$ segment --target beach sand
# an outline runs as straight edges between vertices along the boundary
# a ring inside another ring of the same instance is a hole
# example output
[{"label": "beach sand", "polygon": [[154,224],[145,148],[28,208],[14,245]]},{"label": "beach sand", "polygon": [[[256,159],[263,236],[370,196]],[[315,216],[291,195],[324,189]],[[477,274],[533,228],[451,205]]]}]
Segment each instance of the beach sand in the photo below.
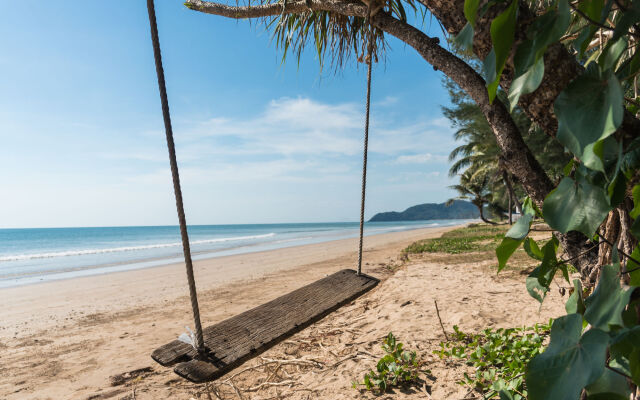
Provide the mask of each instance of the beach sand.
[{"label": "beach sand", "polygon": [[[437,299],[443,322],[449,331],[454,323],[469,331],[476,331],[488,326],[510,326],[546,322],[549,317],[561,315],[564,311],[558,294],[552,293],[539,312],[537,303],[526,294],[523,275],[511,271],[496,277],[492,261],[474,262],[472,255],[456,264],[444,265],[422,257],[405,262],[399,259],[401,250],[416,240],[438,236],[451,228],[434,228],[376,235],[365,238],[364,272],[384,280],[375,289],[222,378],[211,387],[213,399],[321,398],[334,399],[371,397],[351,388],[351,381],[360,380],[381,354],[380,341],[391,330],[409,347],[419,352],[437,380],[426,382],[433,399],[463,398],[467,390],[455,384],[460,368],[450,368],[431,353],[443,337],[432,300]],[[177,399],[208,398],[203,387],[186,382],[151,360],[150,353],[158,346],[174,339],[193,325],[183,264],[73,279],[0,290],[3,306],[0,314],[0,399]],[[343,268],[355,266],[357,238],[198,261],[195,266],[203,325],[208,325],[249,309]],[[429,398],[420,389],[415,393],[399,391],[384,398]]]}]

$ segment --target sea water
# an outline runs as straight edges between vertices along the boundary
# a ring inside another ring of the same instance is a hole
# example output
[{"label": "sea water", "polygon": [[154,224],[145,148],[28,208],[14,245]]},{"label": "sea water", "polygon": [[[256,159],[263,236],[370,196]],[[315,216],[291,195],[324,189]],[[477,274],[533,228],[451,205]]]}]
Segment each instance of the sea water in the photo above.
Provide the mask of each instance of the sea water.
[{"label": "sea water", "polygon": [[[0,229],[0,288],[54,280],[163,265],[183,261],[180,232],[178,226],[141,226],[135,227],[42,228],[32,229]],[[347,238],[357,237],[359,223],[297,223],[293,224],[216,225],[195,225],[188,228],[193,259],[199,259],[260,251]],[[438,227],[462,224],[466,220],[431,220],[415,222],[371,222],[365,224],[365,235],[377,234],[430,227]]]}]

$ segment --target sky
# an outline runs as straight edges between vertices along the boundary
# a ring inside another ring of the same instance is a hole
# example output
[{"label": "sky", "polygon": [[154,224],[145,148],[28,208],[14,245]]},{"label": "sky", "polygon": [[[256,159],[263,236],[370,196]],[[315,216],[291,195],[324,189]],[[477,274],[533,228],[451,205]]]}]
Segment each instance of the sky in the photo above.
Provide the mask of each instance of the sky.
[{"label": "sky", "polygon": [[[27,2],[1,0],[0,13],[0,228],[94,226],[175,225],[177,221],[145,1],[124,0],[80,2],[67,0]],[[188,224],[205,224],[358,221],[359,209],[366,68],[354,61],[338,72],[327,66],[321,71],[312,45],[298,64],[293,56],[285,63],[264,25],[203,14],[186,9],[180,0],[156,0],[156,10]],[[449,103],[440,75],[411,48],[391,37],[386,62],[374,65],[373,78],[366,218],[383,211],[400,210],[424,202],[442,202],[451,197],[447,155],[455,145],[450,124],[442,115],[441,106]],[[422,29],[432,36],[440,35],[439,28],[427,19]]]}]

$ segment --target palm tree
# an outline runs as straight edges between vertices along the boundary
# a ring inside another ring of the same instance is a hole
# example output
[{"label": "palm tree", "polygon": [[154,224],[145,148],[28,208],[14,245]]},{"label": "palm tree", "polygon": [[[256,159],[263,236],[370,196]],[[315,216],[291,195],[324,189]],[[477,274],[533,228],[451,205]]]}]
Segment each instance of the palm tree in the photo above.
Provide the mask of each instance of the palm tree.
[{"label": "palm tree", "polygon": [[[486,179],[486,185],[491,194],[491,205],[508,212],[511,217],[513,206],[521,214],[520,200],[524,195],[524,191],[519,183],[508,171],[492,129],[479,107],[448,78],[443,84],[448,88],[452,106],[442,108],[444,114],[457,129],[454,134],[456,141],[463,142],[450,153],[449,160],[452,164],[449,171],[450,176],[469,175],[469,179],[481,182]],[[550,177],[557,182],[562,176],[562,168],[570,160],[562,145],[554,140],[548,140],[538,127],[532,124],[520,108],[515,108],[511,116],[521,132],[524,139]],[[506,102],[504,93],[499,91],[497,101]]]},{"label": "palm tree", "polygon": [[474,177],[468,170],[465,173],[461,174],[459,183],[450,187],[458,192],[458,196],[447,201],[446,205],[451,205],[456,200],[468,200],[478,208],[481,220],[490,224],[496,224],[496,223],[487,219],[484,215],[484,206],[492,204],[492,196],[488,186],[488,179],[486,176],[482,177]]}]

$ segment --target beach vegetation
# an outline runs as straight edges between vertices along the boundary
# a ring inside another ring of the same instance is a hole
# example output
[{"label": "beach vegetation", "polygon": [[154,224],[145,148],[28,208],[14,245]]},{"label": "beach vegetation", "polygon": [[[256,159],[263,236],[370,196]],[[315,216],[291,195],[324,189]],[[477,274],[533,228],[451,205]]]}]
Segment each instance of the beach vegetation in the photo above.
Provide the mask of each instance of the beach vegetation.
[{"label": "beach vegetation", "polygon": [[440,343],[440,349],[434,352],[442,359],[463,363],[474,369],[471,373],[464,373],[463,378],[456,383],[467,387],[486,399],[498,398],[503,399],[521,400],[527,398],[527,390],[525,380],[526,367],[533,357],[543,352],[545,342],[548,337],[551,325],[551,321],[547,324],[540,324],[530,327],[487,329],[477,334],[464,333],[455,325],[452,337]]},{"label": "beach vegetation", "polygon": [[376,369],[365,373],[363,381],[353,383],[354,388],[362,387],[366,390],[376,392],[384,392],[393,387],[407,385],[412,383],[418,381],[420,373],[429,373],[429,371],[421,371],[421,364],[415,351],[409,351],[404,349],[404,344],[398,341],[394,334],[390,332],[385,338],[382,345],[385,355],[376,363]]},{"label": "beach vegetation", "polygon": [[497,226],[473,224],[467,227],[459,228],[443,234],[438,238],[427,239],[418,241],[413,243],[403,250],[404,254],[439,253],[458,254],[472,252],[488,251],[493,250],[498,243],[504,238],[504,234],[509,229],[505,226]]}]

